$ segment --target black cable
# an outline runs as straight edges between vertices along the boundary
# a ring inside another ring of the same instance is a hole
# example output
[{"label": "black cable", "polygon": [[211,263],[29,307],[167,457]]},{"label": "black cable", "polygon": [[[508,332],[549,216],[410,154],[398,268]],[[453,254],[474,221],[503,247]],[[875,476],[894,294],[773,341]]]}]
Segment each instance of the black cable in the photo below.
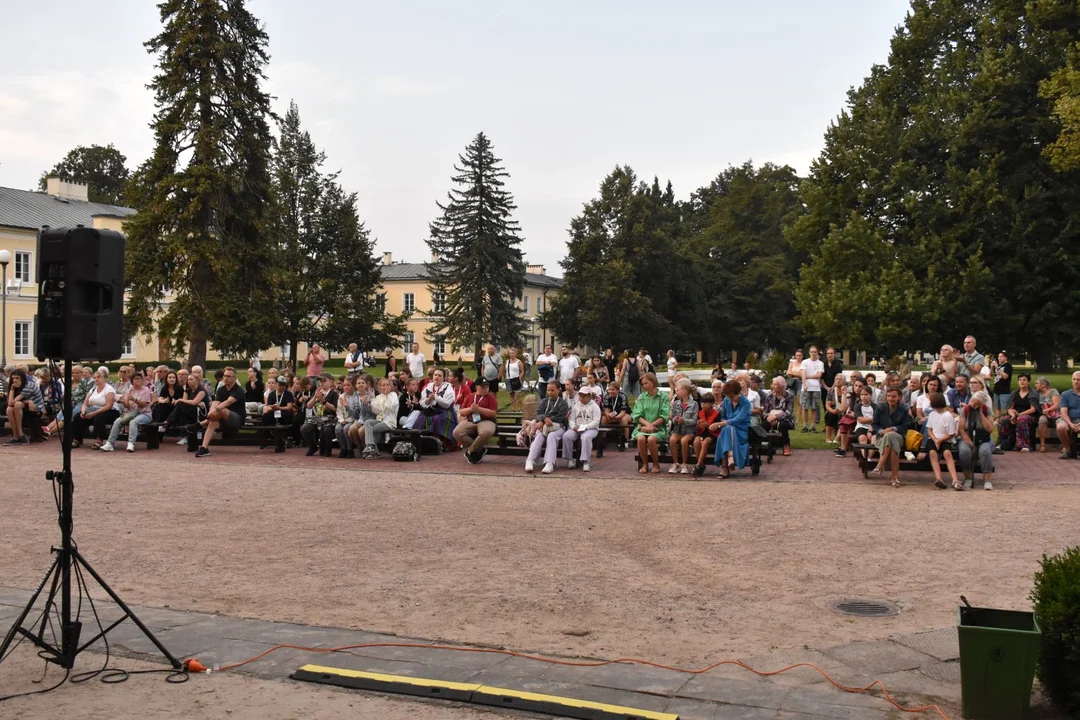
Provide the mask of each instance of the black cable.
[{"label": "black cable", "polygon": [[0,702],[17,698],[42,694],[53,691],[58,688],[66,682],[70,674],[70,670],[65,670],[65,675],[57,684],[48,688],[4,696],[0,697]]},{"label": "black cable", "polygon": [[[76,582],[79,594],[79,613],[76,617],[77,621],[81,615],[83,593],[85,593],[99,631],[105,631],[82,573],[82,569],[77,562],[73,562],[76,578]],[[73,675],[71,679],[72,683],[82,683],[100,675],[106,671],[111,658],[111,648],[106,634],[102,634],[102,639],[105,645],[105,661],[102,667],[97,670],[84,672]]]}]

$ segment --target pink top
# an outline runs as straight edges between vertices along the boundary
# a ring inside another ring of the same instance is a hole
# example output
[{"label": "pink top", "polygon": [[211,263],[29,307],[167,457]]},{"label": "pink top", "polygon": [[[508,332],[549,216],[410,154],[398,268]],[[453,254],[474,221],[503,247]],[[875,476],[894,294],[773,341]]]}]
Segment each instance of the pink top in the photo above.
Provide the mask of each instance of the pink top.
[{"label": "pink top", "polygon": [[151,389],[145,385],[140,390],[133,387],[129,390],[129,397],[136,402],[139,413],[149,413],[153,399],[153,395]]},{"label": "pink top", "polygon": [[307,368],[307,376],[312,377],[322,375],[326,357],[320,351],[319,353],[309,353],[306,364]]}]

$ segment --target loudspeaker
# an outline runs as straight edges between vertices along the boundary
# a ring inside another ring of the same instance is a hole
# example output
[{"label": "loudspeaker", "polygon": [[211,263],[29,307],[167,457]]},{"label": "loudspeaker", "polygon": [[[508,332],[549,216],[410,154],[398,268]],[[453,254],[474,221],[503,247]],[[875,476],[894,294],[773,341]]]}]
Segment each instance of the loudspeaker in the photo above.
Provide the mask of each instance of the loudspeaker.
[{"label": "loudspeaker", "polygon": [[36,355],[39,360],[53,359],[106,361],[119,358],[124,350],[123,315],[125,237],[118,232],[84,227],[80,225],[73,228],[52,228],[45,226],[39,230],[37,240],[37,276],[39,283],[39,301],[36,322]]}]

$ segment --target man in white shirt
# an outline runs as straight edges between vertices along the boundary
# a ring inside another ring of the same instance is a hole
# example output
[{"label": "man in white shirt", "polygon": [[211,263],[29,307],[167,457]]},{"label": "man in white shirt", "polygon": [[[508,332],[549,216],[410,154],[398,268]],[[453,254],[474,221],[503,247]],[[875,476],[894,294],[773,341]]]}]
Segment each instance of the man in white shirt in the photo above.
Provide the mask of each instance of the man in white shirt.
[{"label": "man in white shirt", "polygon": [[488,382],[490,392],[497,395],[499,390],[499,386],[501,365],[501,356],[496,356],[496,349],[493,344],[489,344],[486,352],[481,360],[480,367],[481,376]]},{"label": "man in white shirt", "polygon": [[809,351],[810,357],[804,360],[801,367],[804,384],[800,399],[801,411],[804,422],[802,432],[817,432],[816,425],[816,417],[821,401],[821,379],[824,373],[824,364],[820,359],[817,346],[811,346]]},{"label": "man in white shirt", "polygon": [[411,346],[411,352],[406,355],[406,366],[409,370],[411,376],[418,379],[423,378],[425,373],[426,357],[420,351],[419,344],[414,342]]},{"label": "man in white shirt", "polygon": [[539,382],[538,389],[541,396],[546,395],[546,385],[555,378],[555,372],[560,359],[552,353],[552,345],[545,345],[542,353],[537,358],[537,366]]},{"label": "man in white shirt", "polygon": [[359,351],[356,343],[350,343],[348,346],[348,352],[344,361],[344,367],[349,373],[362,372],[363,368],[364,356],[362,351]]},{"label": "man in white shirt", "polygon": [[558,361],[559,375],[559,381],[562,386],[570,380],[575,378],[581,366],[580,361],[577,356],[570,353],[569,347],[563,346],[561,350],[562,358]]}]

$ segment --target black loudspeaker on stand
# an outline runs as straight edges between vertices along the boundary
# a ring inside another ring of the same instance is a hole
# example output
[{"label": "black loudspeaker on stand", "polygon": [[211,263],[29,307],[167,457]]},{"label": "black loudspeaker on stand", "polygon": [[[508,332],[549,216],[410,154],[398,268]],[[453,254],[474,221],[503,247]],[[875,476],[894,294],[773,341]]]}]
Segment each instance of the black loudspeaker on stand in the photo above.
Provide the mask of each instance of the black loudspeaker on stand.
[{"label": "black loudspeaker on stand", "polygon": [[[80,553],[72,538],[74,485],[71,468],[72,362],[79,360],[109,360],[121,357],[123,344],[124,238],[117,232],[80,227],[65,229],[42,228],[38,235],[38,277],[40,282],[36,340],[37,359],[64,359],[64,426],[61,439],[63,470],[46,472],[46,478],[59,486],[57,497],[62,544],[52,547],[53,562],[0,646],[0,658],[4,658],[17,635],[34,643],[48,661],[70,670],[74,665],[77,655],[129,618],[178,671],[183,666],[150,631]],[[81,640],[82,622],[72,618],[72,571],[79,572],[84,568],[125,614],[86,642]],[[49,589],[41,616],[40,628],[23,626],[47,585]],[[58,601],[60,620],[60,640],[46,641],[45,632]]]}]

